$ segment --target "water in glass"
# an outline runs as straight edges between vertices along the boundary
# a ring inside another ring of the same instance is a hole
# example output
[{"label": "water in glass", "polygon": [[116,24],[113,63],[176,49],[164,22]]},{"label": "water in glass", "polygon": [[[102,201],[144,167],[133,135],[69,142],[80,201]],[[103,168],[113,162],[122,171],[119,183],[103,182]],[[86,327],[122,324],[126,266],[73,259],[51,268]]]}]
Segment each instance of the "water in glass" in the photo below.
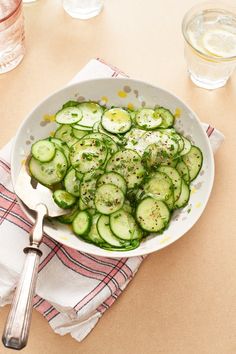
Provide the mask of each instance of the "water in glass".
[{"label": "water in glass", "polygon": [[63,5],[64,9],[68,14],[74,18],[81,19],[88,19],[98,15],[101,11],[103,7],[103,1],[99,0],[63,0]]},{"label": "water in glass", "polygon": [[185,54],[189,72],[192,80],[195,84],[203,88],[212,89],[224,86],[234,70],[236,66],[236,14],[229,11],[218,8],[210,8],[186,17],[183,22],[183,33],[186,40],[185,50]]}]

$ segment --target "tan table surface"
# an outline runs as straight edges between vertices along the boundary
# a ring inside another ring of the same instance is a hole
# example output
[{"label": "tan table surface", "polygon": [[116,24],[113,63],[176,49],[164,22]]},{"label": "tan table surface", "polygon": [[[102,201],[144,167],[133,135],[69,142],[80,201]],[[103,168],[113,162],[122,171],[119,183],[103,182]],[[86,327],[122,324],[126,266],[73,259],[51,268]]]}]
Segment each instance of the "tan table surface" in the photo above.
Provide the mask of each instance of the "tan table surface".
[{"label": "tan table surface", "polygon": [[[2,147],[15,132],[27,113],[44,97],[67,83],[84,64],[92,57],[101,57],[119,67],[133,77],[144,80],[170,90],[190,105],[203,121],[207,121],[220,129],[226,135],[226,141],[216,155],[216,172],[214,188],[209,203],[198,223],[182,239],[159,252],[149,256],[144,262],[135,278],[111,309],[107,311],[96,327],[82,343],[78,343],[68,335],[63,337],[55,335],[41,315],[34,311],[31,332],[28,345],[22,352],[32,354],[52,353],[115,354],[145,353],[182,354],[236,354],[236,233],[235,209],[236,145],[235,140],[236,118],[235,110],[236,94],[236,74],[230,81],[226,87],[212,92],[197,88],[188,80],[183,54],[183,44],[180,27],[182,17],[185,11],[197,1],[191,0],[145,0],[107,0],[102,14],[96,18],[86,21],[79,21],[71,18],[63,11],[60,0],[38,0],[37,3],[25,6],[27,53],[21,65],[12,72],[0,76],[0,143]],[[0,310],[0,326],[1,332],[8,310],[8,306]],[[10,352],[0,344],[0,350],[2,354]]]}]

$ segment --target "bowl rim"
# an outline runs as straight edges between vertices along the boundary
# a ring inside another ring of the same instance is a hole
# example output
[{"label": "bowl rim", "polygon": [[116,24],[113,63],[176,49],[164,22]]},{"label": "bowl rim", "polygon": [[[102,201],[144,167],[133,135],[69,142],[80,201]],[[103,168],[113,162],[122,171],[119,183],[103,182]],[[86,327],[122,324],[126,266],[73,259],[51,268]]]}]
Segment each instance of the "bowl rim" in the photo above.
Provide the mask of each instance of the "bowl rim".
[{"label": "bowl rim", "polygon": [[[130,251],[109,251],[96,247],[99,251],[82,250],[76,249],[79,251],[84,252],[96,256],[102,256],[112,258],[134,257],[139,256],[143,256],[160,250],[175,242],[185,235],[195,224],[200,218],[205,209],[212,191],[215,174],[215,167],[213,151],[208,137],[197,114],[180,98],[172,92],[145,81],[129,78],[122,78],[105,77],[101,78],[98,78],[82,80],[75,83],[69,84],[53,92],[40,101],[25,117],[17,129],[11,150],[11,158],[10,162],[11,166],[11,181],[14,189],[15,180],[14,175],[15,166],[14,162],[15,150],[17,139],[28,120],[33,113],[38,110],[41,105],[51,98],[61,93],[74,87],[77,89],[80,84],[92,82],[113,81],[127,82],[128,81],[136,83],[140,85],[145,85],[157,89],[179,101],[183,104],[192,115],[197,122],[201,131],[202,131],[209,153],[211,174],[211,178],[208,181],[208,193],[204,200],[203,206],[196,220],[190,224],[190,225],[178,238],[172,239],[172,238],[163,244],[159,245],[157,249],[147,250],[141,251],[140,247]],[[28,207],[16,196],[18,201],[22,209],[31,222],[35,222],[35,218],[28,212]],[[75,248],[65,240],[58,240],[45,233],[46,235],[56,241],[68,247]],[[104,256],[100,254],[104,252]]]}]

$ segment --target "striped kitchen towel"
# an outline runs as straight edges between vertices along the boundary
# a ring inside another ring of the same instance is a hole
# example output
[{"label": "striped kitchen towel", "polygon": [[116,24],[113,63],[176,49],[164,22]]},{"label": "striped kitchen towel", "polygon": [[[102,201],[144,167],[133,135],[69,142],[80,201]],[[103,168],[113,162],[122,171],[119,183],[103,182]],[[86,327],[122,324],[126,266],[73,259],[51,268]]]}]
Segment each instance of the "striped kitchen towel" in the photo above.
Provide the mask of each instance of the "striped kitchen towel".
[{"label": "striped kitchen towel", "polygon": [[[55,332],[62,335],[70,333],[73,338],[80,341],[90,332],[104,312],[110,307],[126,287],[137,271],[144,257],[122,258],[106,258],[94,256],[77,251],[61,244],[44,235],[40,248],[43,253],[40,261],[34,306],[47,320]],[[13,192],[10,175],[10,156],[11,142],[0,151],[0,257],[0,306],[11,302],[12,297],[24,260],[23,248],[28,244],[28,234],[32,225],[22,211]],[[116,68],[109,65],[98,59],[93,59],[76,75],[72,82],[93,78],[104,77],[122,77],[126,75]],[[223,140],[223,135],[210,126],[204,125],[211,142],[214,152]]]}]

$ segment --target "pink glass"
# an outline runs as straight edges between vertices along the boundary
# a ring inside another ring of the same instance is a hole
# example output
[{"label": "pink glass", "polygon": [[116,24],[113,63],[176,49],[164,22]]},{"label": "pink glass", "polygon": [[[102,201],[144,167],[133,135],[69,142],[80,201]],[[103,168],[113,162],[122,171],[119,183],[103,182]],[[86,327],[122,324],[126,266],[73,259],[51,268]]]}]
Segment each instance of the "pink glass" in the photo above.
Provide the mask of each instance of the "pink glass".
[{"label": "pink glass", "polygon": [[20,63],[24,56],[25,51],[24,30],[24,26],[23,9],[22,0],[0,0],[0,73],[4,73],[9,71],[13,69]]}]

